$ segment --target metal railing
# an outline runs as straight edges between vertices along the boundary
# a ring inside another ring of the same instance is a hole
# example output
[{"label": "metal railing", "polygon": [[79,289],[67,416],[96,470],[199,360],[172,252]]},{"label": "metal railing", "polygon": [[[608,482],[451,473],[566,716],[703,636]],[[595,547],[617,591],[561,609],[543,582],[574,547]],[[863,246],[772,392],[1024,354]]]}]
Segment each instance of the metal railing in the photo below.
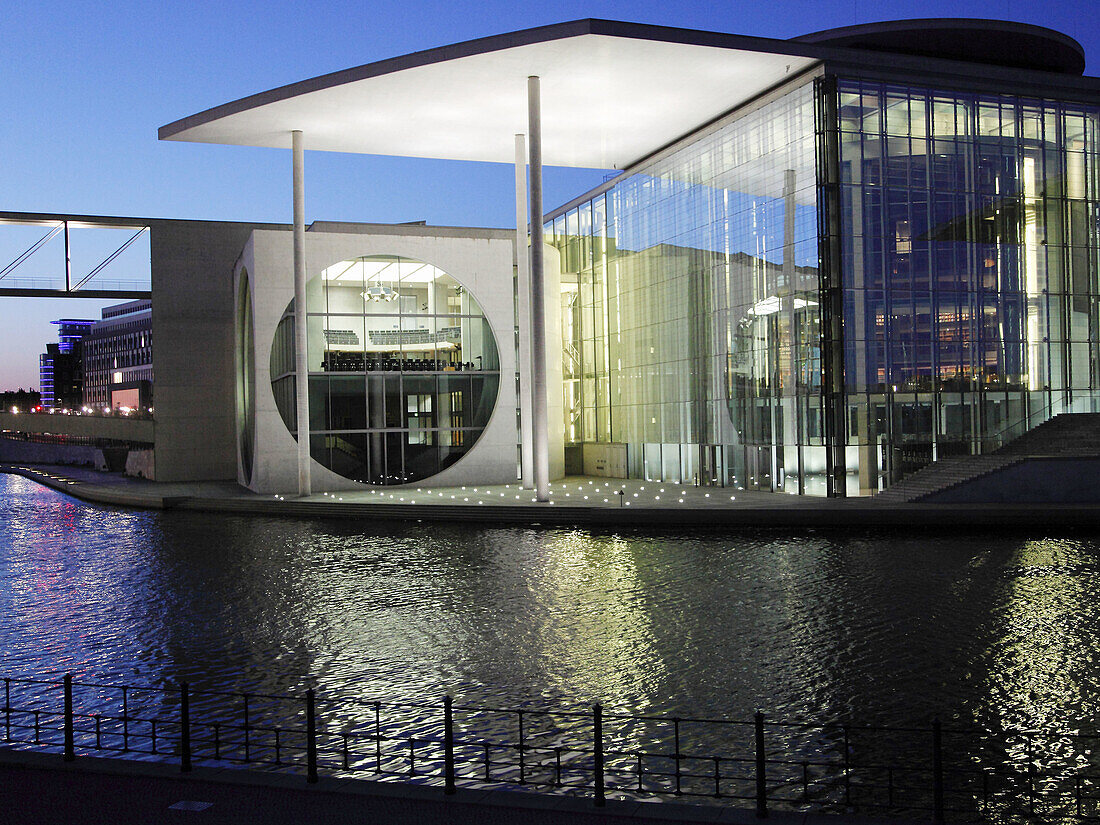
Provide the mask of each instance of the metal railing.
[{"label": "metal railing", "polygon": [[929,816],[936,822],[981,819],[998,823],[1033,817],[1068,821],[1100,818],[1100,771],[1091,764],[1100,736],[1075,733],[1041,735],[1027,732],[1000,735],[945,727],[892,727],[771,721],[760,711],[749,721],[608,713],[599,703],[583,710],[466,706],[445,697],[439,702],[399,702],[345,698],[319,700],[312,687],[300,695],[194,690],[186,683],[165,687],[78,681],[68,674],[61,680],[3,678],[0,744],[60,752],[68,762],[88,753],[178,763],[184,773],[197,763],[295,770],[313,784],[321,774],[370,777],[438,785],[449,795],[459,787],[508,788],[588,796],[599,806],[609,797],[705,800],[753,806],[761,818],[771,809]]}]

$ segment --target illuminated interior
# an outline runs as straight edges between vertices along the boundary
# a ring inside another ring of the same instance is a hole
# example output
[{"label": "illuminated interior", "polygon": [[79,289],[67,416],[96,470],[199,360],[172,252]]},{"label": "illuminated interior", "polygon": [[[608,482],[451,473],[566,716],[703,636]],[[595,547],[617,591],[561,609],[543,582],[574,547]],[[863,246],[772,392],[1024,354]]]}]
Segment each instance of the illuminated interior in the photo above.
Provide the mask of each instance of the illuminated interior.
[{"label": "illuminated interior", "polygon": [[[381,486],[408,483],[431,477],[458,461],[476,442],[493,411],[499,384],[499,362],[496,343],[479,304],[457,280],[430,263],[394,256],[367,256],[339,262],[327,268],[307,286],[308,305],[307,322],[310,407],[310,453],[316,461],[345,478]],[[296,438],[293,301],[281,319],[272,349],[272,386],[282,418]]]}]

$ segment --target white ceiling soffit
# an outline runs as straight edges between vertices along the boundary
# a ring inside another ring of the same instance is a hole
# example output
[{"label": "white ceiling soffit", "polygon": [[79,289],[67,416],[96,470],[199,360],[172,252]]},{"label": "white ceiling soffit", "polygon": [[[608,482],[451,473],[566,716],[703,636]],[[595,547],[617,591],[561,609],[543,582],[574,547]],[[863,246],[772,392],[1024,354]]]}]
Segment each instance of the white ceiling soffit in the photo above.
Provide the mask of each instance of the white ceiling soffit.
[{"label": "white ceiling soffit", "polygon": [[[290,130],[302,130],[305,149],[381,155],[513,163],[515,134],[527,131],[527,77],[541,77],[543,156],[545,165],[621,169],[818,62],[805,45],[709,33],[687,33],[729,45],[685,41],[681,31],[620,24],[627,31],[641,31],[645,36],[591,33],[593,26],[565,24],[544,29],[554,37],[500,47],[503,38],[532,40],[542,29],[485,39],[493,50],[476,51],[482,40],[341,72],[246,98],[162,127],[161,139],[211,143],[290,148]],[[659,39],[662,32],[676,32],[678,39]],[[561,36],[567,26],[582,33]]]}]

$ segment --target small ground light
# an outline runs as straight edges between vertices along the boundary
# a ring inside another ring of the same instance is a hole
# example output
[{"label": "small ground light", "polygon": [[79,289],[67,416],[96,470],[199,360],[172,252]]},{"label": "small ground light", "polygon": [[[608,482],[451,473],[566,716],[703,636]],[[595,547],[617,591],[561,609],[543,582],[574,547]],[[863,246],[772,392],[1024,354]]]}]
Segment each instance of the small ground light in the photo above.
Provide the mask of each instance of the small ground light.
[{"label": "small ground light", "polygon": [[680,498],[679,500],[678,498],[678,503],[684,503],[684,499]]}]

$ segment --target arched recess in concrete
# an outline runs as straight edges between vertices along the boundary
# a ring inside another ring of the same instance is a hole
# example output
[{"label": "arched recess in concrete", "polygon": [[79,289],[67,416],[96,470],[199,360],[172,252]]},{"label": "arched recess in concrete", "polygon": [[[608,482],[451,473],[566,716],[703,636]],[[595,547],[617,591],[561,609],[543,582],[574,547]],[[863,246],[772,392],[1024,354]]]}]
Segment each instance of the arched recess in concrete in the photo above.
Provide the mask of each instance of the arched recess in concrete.
[{"label": "arched recess in concrete", "polygon": [[256,419],[254,347],[254,314],[252,293],[248,269],[241,269],[237,291],[235,356],[236,368],[236,413],[238,454],[240,478],[245,485],[251,483],[255,451],[255,423]]}]

